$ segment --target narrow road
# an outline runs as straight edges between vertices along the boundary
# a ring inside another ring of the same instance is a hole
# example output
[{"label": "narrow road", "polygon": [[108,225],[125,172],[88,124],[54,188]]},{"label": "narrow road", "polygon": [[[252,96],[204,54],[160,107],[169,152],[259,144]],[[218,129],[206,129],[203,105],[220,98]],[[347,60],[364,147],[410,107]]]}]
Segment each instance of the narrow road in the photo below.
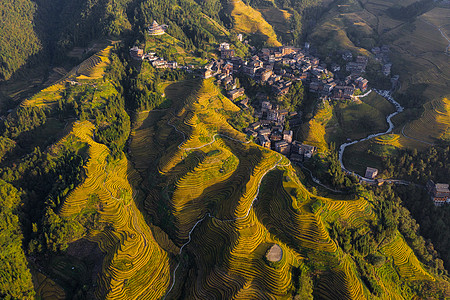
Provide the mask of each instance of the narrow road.
[{"label": "narrow road", "polygon": [[[395,106],[396,111],[387,116],[386,120],[389,125],[389,127],[386,131],[370,135],[365,138],[358,140],[353,141],[342,144],[339,149],[339,160],[341,167],[343,171],[349,173],[354,173],[347,169],[346,169],[343,163],[343,155],[346,147],[353,145],[360,142],[366,141],[379,136],[389,133],[394,129],[394,125],[391,119],[398,114],[404,110],[404,109],[392,96],[391,92],[386,90],[378,90],[374,89],[375,92],[382,96]],[[370,183],[375,183],[375,180],[368,178],[355,174],[360,180]]]}]

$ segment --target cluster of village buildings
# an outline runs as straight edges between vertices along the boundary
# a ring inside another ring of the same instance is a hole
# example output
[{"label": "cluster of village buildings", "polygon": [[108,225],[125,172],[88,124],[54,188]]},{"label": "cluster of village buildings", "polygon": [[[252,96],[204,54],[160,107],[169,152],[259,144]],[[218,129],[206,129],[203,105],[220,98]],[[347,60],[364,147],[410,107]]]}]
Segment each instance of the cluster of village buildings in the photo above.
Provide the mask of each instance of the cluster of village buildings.
[{"label": "cluster of village buildings", "polygon": [[[310,92],[316,93],[323,99],[345,100],[352,99],[357,92],[365,92],[368,87],[368,80],[363,77],[368,61],[367,56],[357,56],[355,59],[350,51],[342,52],[342,58],[346,61],[345,70],[348,75],[342,78],[341,66],[333,63],[328,71],[326,64],[321,64],[319,59],[309,54],[309,43],[305,44],[305,48],[301,49],[288,46],[283,46],[275,48],[263,48],[260,52],[255,54],[247,61],[235,56],[235,50],[227,43],[221,43],[218,49],[220,53],[220,59],[214,60],[209,63],[200,70],[201,77],[205,79],[215,77],[218,83],[227,91],[227,95],[231,100],[236,101],[244,109],[248,108],[248,99],[245,95],[245,89],[240,87],[236,78],[236,74],[242,74],[252,78],[261,85],[270,86],[274,96],[281,96],[287,94],[294,81],[301,81],[304,86],[308,87]],[[272,149],[289,157],[292,162],[301,162],[312,157],[317,148],[294,140],[292,131],[285,128],[287,118],[291,125],[297,125],[301,123],[301,116],[299,112],[290,112],[267,100],[269,96],[259,92],[257,96],[260,105],[254,109],[254,117],[258,120],[243,130],[249,135],[254,137],[257,144]],[[132,47],[129,54],[135,60],[147,60],[156,68],[166,68],[175,69],[180,68],[176,62],[157,57],[155,53],[146,53],[137,47]],[[436,184],[431,181],[426,186],[435,205],[440,206],[446,203],[450,203],[450,192],[448,184]],[[392,64],[389,59],[389,46],[375,47],[371,50],[377,60],[383,64],[382,73],[386,76],[390,76]],[[149,35],[160,35],[165,33],[166,25],[158,25],[155,21],[149,29]],[[367,167],[365,174],[366,178],[375,179],[378,174],[378,169]],[[398,75],[391,77],[393,88],[398,82]],[[182,67],[192,72],[191,68],[182,65]]]},{"label": "cluster of village buildings", "polygon": [[[348,77],[341,78],[334,73],[340,71],[340,66],[334,64],[331,66],[332,70],[328,70],[325,64],[321,64],[319,59],[309,54],[307,47],[304,49],[295,48],[290,46],[285,46],[274,48],[264,48],[259,52],[252,56],[250,60],[246,61],[239,57],[234,56],[235,50],[230,48],[229,43],[221,43],[218,49],[221,55],[219,60],[212,61],[201,70],[201,76],[206,79],[217,75],[219,80],[227,85],[233,85],[232,73],[241,73],[251,77],[261,84],[270,86],[275,96],[280,96],[288,93],[290,87],[294,81],[302,81],[304,86],[308,87],[310,92],[318,93],[320,96],[338,100],[351,99],[357,90],[363,92],[367,90],[368,84],[368,80],[362,77],[368,62],[367,57],[363,56],[356,57],[356,61],[349,61],[345,69],[351,73]],[[235,99],[241,96],[242,92],[235,91],[230,93]]]},{"label": "cluster of village buildings", "polygon": [[302,162],[307,159],[311,158],[316,150],[315,146],[304,144],[294,140],[293,131],[285,128],[287,118],[293,118],[290,120],[301,120],[297,112],[289,112],[285,109],[281,109],[277,106],[268,101],[261,101],[261,107],[257,109],[255,115],[259,120],[253,123],[248,127],[243,130],[247,133],[246,134],[255,138],[256,143],[266,148],[272,149],[280,153],[285,155],[295,162]]},{"label": "cluster of village buildings", "polygon": [[144,50],[139,48],[135,46],[135,47],[131,48],[130,51],[130,55],[133,59],[141,61],[145,60],[149,61],[152,66],[157,69],[178,69],[179,67],[177,62],[175,61],[167,61],[163,58],[155,55],[157,54],[152,52],[144,54]]}]

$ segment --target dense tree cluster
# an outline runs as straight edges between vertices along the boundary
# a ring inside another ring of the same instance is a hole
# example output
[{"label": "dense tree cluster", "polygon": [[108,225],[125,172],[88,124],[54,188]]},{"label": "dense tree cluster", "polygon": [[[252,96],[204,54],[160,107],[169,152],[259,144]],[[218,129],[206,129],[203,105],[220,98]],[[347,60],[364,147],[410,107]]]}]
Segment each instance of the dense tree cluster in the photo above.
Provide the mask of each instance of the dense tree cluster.
[{"label": "dense tree cluster", "polygon": [[342,189],[346,190],[350,192],[355,192],[359,186],[356,183],[359,181],[355,177],[345,173],[342,169],[339,162],[337,152],[333,150],[335,144],[332,144],[331,149],[328,153],[322,153],[319,155],[314,155],[312,159],[307,163],[307,166],[314,170],[315,170],[314,175],[319,178],[322,182],[326,182],[335,188]]},{"label": "dense tree cluster", "polygon": [[46,121],[46,114],[44,110],[37,107],[19,107],[15,114],[10,114],[4,121],[2,125],[3,135],[10,138],[15,138],[19,136],[23,132],[31,130],[45,123]]},{"label": "dense tree cluster", "polygon": [[396,188],[396,192],[399,194],[403,201],[403,203],[411,213],[413,217],[417,220],[418,224],[414,224],[418,229],[420,223],[420,232],[427,240],[426,246],[432,253],[436,253],[435,249],[437,250],[447,269],[450,265],[450,241],[448,233],[450,229],[450,205],[445,205],[441,207],[435,207],[426,190],[418,186],[411,186],[403,187],[401,186]]},{"label": "dense tree cluster", "polygon": [[21,193],[11,185],[0,179],[0,272],[0,298],[5,299],[34,299],[34,294],[33,285],[31,279],[31,275],[27,265],[27,261],[22,248],[22,240],[23,238],[19,221],[18,208],[21,201]]},{"label": "dense tree cluster", "polygon": [[440,182],[449,183],[450,173],[450,146],[443,143],[443,147],[431,147],[422,152],[415,150],[401,150],[397,155],[388,157],[384,159],[384,165],[390,177],[395,178],[403,178],[418,183],[424,184],[429,180],[433,180],[436,182]]},{"label": "dense tree cluster", "polygon": [[30,0],[19,0],[15,1],[0,1],[0,13],[1,17],[0,28],[0,81],[7,79],[11,76],[14,71],[18,70],[21,66],[25,64],[28,57],[37,54],[42,48],[42,44],[33,26],[33,22],[36,14],[36,4]]}]

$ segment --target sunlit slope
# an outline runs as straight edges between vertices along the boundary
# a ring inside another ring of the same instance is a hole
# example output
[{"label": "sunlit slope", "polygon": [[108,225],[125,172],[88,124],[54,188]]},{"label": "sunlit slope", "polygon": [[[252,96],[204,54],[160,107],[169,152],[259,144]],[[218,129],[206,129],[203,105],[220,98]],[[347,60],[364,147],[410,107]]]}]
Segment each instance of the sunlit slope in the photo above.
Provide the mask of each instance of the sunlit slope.
[{"label": "sunlit slope", "polygon": [[270,24],[265,20],[260,12],[254,9],[240,0],[233,0],[231,1],[224,1],[223,5],[224,5],[226,11],[230,14],[233,19],[234,30],[241,33],[250,34],[257,34],[261,36],[268,45],[273,46],[281,46],[281,43],[277,39],[276,33]]},{"label": "sunlit slope", "polygon": [[325,138],[326,134],[326,127],[328,123],[332,118],[333,114],[332,106],[327,101],[323,101],[323,102],[319,104],[315,113],[314,117],[307,122],[303,124],[301,128],[302,138],[306,144],[312,145],[318,148],[320,152],[328,150],[327,142]]},{"label": "sunlit slope", "polygon": [[410,136],[410,137],[428,142],[433,142],[437,139],[450,139],[450,100],[447,98],[442,98],[426,103],[424,106],[425,111],[419,119],[412,122],[405,126],[404,131],[405,135]]},{"label": "sunlit slope", "polygon": [[426,272],[423,268],[411,249],[400,235],[397,235],[395,239],[390,243],[384,247],[383,247],[382,251],[388,256],[393,257],[393,262],[397,268],[400,276],[408,279],[415,280],[435,280],[428,272]]},{"label": "sunlit slope", "polygon": [[286,38],[285,40],[292,39],[291,32],[291,28],[290,21],[292,15],[290,11],[277,8],[277,7],[273,6],[268,8],[258,8],[258,11],[261,12],[264,18],[273,28],[279,37]]},{"label": "sunlit slope", "polygon": [[66,89],[70,81],[77,81],[82,85],[95,85],[97,95],[106,97],[115,92],[114,86],[107,81],[91,83],[90,80],[97,80],[103,78],[106,68],[110,62],[109,56],[111,52],[112,46],[108,46],[87,59],[67,73],[62,79],[50,86],[42,90],[36,94],[24,100],[21,104],[23,106],[35,106],[42,107],[55,105],[63,98],[63,94]]},{"label": "sunlit slope", "polygon": [[103,268],[98,280],[97,297],[104,299],[155,299],[161,297],[165,292],[169,283],[169,261],[166,252],[159,247],[154,238],[151,230],[137,208],[133,198],[134,194],[127,178],[130,168],[129,163],[124,155],[120,160],[108,163],[109,150],[105,145],[97,143],[92,139],[94,126],[91,122],[86,121],[74,123],[71,133],[66,138],[75,138],[88,145],[88,153],[89,159],[85,167],[85,180],[75,189],[67,197],[61,209],[61,215],[68,218],[76,216],[89,204],[90,199],[94,196],[98,198],[96,206],[100,213],[102,222],[110,224],[104,232],[92,232],[88,238],[98,243],[102,251],[106,252],[106,257],[103,263]]},{"label": "sunlit slope", "polygon": [[[281,155],[247,141],[246,137],[232,128],[227,122],[231,114],[238,112],[238,108],[220,93],[211,80],[178,82],[167,87],[166,94],[173,102],[171,109],[150,111],[138,114],[130,142],[130,157],[139,174],[141,185],[148,192],[144,206],[149,216],[169,234],[163,238],[166,245],[174,242],[170,252],[176,255],[176,268],[171,274],[171,287],[166,295],[168,299],[291,299],[294,294],[296,278],[292,275],[294,268],[303,268],[314,260],[319,276],[313,292],[319,299],[371,299],[372,295],[363,281],[355,263],[329,235],[329,222],[342,221],[353,229],[377,220],[370,203],[364,198],[343,200],[320,197],[310,193],[301,183],[289,161]],[[394,279],[374,269],[373,278],[380,278],[381,299],[394,299],[396,294],[400,295],[398,299],[411,297],[409,292],[398,290]],[[275,262],[269,262],[264,255],[275,243],[282,249],[282,258]],[[419,268],[417,272],[426,273],[408,247],[404,253],[411,257],[405,264],[405,269]],[[381,270],[386,273],[395,272],[394,265],[386,263]],[[404,280],[416,280],[405,275]],[[430,280],[424,275],[418,279]]]}]

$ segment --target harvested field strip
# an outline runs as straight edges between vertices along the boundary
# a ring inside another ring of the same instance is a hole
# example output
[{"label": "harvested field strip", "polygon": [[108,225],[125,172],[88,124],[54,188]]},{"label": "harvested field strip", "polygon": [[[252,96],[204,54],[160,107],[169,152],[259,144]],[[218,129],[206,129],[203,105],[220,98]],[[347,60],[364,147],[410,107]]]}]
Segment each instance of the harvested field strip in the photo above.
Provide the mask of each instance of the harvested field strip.
[{"label": "harvested field strip", "polygon": [[86,60],[76,68],[75,75],[78,79],[98,79],[103,77],[105,70],[106,66],[110,63],[109,56],[113,46],[109,46],[104,49]]},{"label": "harvested field strip", "polygon": [[39,107],[44,106],[55,103],[61,98],[60,92],[64,89],[64,85],[59,83],[52,85],[42,90],[34,96],[28,99],[27,99],[21,103],[21,106],[25,107],[26,106],[37,106]]},{"label": "harvested field strip", "polygon": [[331,215],[335,216],[340,219],[344,220],[351,226],[358,226],[364,223],[369,219],[374,217],[374,213],[367,201],[363,199],[356,200],[348,200],[344,201],[332,200],[325,201],[327,208]]}]

